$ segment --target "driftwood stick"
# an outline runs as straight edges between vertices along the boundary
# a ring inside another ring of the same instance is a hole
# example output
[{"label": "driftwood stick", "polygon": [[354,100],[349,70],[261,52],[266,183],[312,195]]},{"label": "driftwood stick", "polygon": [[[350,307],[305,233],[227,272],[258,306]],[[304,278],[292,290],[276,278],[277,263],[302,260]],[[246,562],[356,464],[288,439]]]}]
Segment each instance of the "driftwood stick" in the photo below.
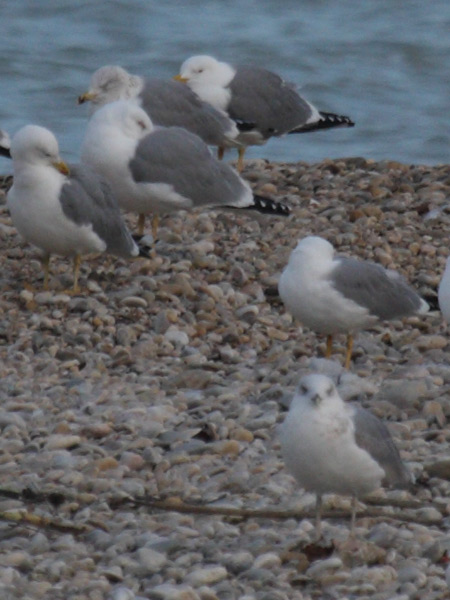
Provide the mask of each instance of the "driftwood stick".
[{"label": "driftwood stick", "polygon": [[65,533],[81,534],[88,531],[92,528],[86,525],[77,525],[50,518],[19,510],[13,510],[0,512],[0,520],[16,525],[22,524],[44,529],[50,529]]}]

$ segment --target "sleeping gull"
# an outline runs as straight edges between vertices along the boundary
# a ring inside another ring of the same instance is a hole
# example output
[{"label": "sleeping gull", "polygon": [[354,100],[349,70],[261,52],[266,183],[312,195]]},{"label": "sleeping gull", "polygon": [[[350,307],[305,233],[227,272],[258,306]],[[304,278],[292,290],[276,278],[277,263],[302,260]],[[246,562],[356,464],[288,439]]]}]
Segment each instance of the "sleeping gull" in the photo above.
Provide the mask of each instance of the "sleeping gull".
[{"label": "sleeping gull", "polygon": [[278,75],[263,68],[252,66],[232,66],[226,62],[221,62],[210,56],[200,55],[189,58],[182,64],[179,75],[174,77],[179,81],[184,82],[203,100],[218,109],[227,113],[231,119],[247,125],[237,138],[243,145],[239,148],[238,171],[242,170],[245,150],[248,145],[264,145],[270,137],[293,133],[300,133],[343,126],[348,127],[355,126],[349,117],[320,111],[298,94],[294,85],[285,81]]},{"label": "sleeping gull", "polygon": [[346,257],[334,256],[334,247],[322,237],[310,236],[299,241],[292,253],[279,281],[279,293],[282,300],[294,317],[316,332],[328,335],[326,357],[330,358],[332,347],[332,335],[342,332],[347,333],[347,349],[345,363],[345,368],[349,368],[353,344],[353,332],[370,326],[380,320],[390,320],[427,312],[430,306],[412,289],[408,285],[400,275],[371,262]]},{"label": "sleeping gull", "polygon": [[26,125],[14,135],[11,146],[11,153],[13,161],[14,183],[7,196],[7,200],[13,224],[26,241],[39,248],[43,254],[44,276],[44,290],[48,287],[50,254],[74,257],[74,277],[73,292],[79,291],[78,278],[81,256],[85,254],[104,252],[126,258],[138,256],[140,252],[121,217],[120,210],[106,182],[100,179],[92,170],[80,165],[68,167],[60,158],[57,140],[49,130],[35,125]]},{"label": "sleeping gull", "polygon": [[403,463],[387,428],[382,421],[359,405],[344,403],[331,379],[321,374],[312,374],[302,378],[280,431],[281,452],[288,470],[305,490],[316,494],[316,534],[318,539],[321,534],[322,494],[333,493],[352,496],[351,534],[355,532],[356,498],[363,496],[381,487],[407,488],[412,485],[411,475]]},{"label": "sleeping gull", "polygon": [[105,104],[118,100],[135,99],[138,103],[148,114],[154,124],[166,127],[175,126],[182,127],[201,137],[206,144],[221,147],[237,147],[241,145],[236,139],[239,133],[237,124],[228,117],[225,112],[217,110],[208,103],[204,102],[188,87],[179,82],[171,80],[145,79],[140,76],[130,74],[120,66],[108,65],[96,70],[92,75],[89,91],[79,96],[78,100],[80,104],[88,101],[92,102],[93,112]]},{"label": "sleeping gull", "polygon": [[282,215],[290,214],[287,206],[269,199],[254,195],[249,185],[229,166],[215,159],[206,145],[199,137],[182,128],[174,127],[154,127],[148,115],[135,103],[128,101],[117,101],[106,105],[92,115],[88,125],[82,148],[82,160],[108,179],[122,208],[139,214],[139,235],[143,234],[145,215],[153,214],[152,226],[154,239],[156,237],[159,215],[182,209],[187,210],[198,207],[217,207],[256,210],[260,212]]},{"label": "sleeping gull", "polygon": [[0,129],[0,156],[5,156],[3,157],[11,158],[10,150],[10,146],[11,144],[9,134],[5,131]]}]

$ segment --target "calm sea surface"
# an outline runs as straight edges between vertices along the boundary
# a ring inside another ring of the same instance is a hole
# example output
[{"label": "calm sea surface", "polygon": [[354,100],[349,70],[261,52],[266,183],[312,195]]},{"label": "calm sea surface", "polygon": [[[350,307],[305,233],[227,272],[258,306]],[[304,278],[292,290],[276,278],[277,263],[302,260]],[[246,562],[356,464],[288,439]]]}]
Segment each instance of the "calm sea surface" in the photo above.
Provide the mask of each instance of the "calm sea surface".
[{"label": "calm sea surface", "polygon": [[[76,0],[0,2],[0,127],[12,133],[29,122],[48,126],[58,136],[63,156],[68,160],[77,160],[87,117],[87,108],[76,104],[76,97],[87,89],[92,71],[106,64],[118,64],[137,74],[167,78],[177,73],[182,60],[194,54],[210,54],[229,62],[260,65],[276,71],[299,86],[303,95],[321,109],[348,115],[356,122],[356,128],[295,136],[270,141],[266,146],[248,149],[248,157],[262,157],[280,161],[318,161],[327,157],[360,156],[377,159],[393,159],[408,163],[449,163],[450,105],[450,0],[419,1],[381,0],[309,0],[236,0],[203,2],[192,0],[188,2],[135,0],[102,2]],[[10,163],[0,157],[0,172],[10,172]]]}]

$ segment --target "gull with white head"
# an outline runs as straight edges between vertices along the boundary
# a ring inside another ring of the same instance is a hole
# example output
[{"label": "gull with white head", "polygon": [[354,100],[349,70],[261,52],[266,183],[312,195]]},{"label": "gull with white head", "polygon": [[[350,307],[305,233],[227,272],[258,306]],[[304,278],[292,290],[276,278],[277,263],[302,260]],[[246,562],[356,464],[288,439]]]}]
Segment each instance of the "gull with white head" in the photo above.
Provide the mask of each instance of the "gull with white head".
[{"label": "gull with white head", "polygon": [[131,74],[121,67],[116,65],[107,65],[96,70],[92,75],[89,90],[78,98],[79,105],[90,100],[93,113],[103,105],[118,100],[135,100],[145,111],[151,119],[154,125],[169,127],[173,126],[182,127],[197,135],[208,145],[220,147],[237,147],[241,145],[237,140],[239,132],[237,125],[222,111],[203,101],[188,87],[179,82],[173,80],[147,79],[141,76]]},{"label": "gull with white head", "polygon": [[282,455],[287,468],[303,489],[316,494],[316,537],[321,536],[321,511],[323,494],[332,493],[352,496],[351,534],[355,532],[356,498],[366,495],[380,487],[409,488],[412,484],[412,477],[402,460],[389,432],[383,422],[371,413],[358,405],[344,403],[330,377],[319,374],[312,374],[302,378],[279,433]]},{"label": "gull with white head", "polygon": [[156,239],[159,215],[179,210],[188,210],[200,207],[230,208],[251,210],[274,215],[288,215],[290,211],[287,206],[267,198],[254,195],[249,185],[230,166],[215,159],[206,145],[199,137],[180,127],[155,127],[146,112],[131,101],[117,101],[106,105],[91,116],[82,147],[82,161],[108,179],[122,209],[139,214],[139,235],[143,233],[144,221],[147,214],[153,214],[153,234]]},{"label": "gull with white head", "polygon": [[239,149],[238,170],[242,170],[244,153],[247,146],[265,144],[269,138],[294,133],[301,133],[337,127],[350,127],[355,125],[349,117],[320,111],[297,93],[294,85],[285,81],[277,74],[260,67],[252,66],[233,66],[206,55],[192,56],[182,64],[179,74],[174,79],[184,82],[203,100],[219,110],[226,112],[230,118],[238,123],[241,131],[238,138],[242,145]]},{"label": "gull with white head", "polygon": [[291,314],[302,323],[316,332],[327,335],[326,358],[331,356],[333,334],[347,333],[347,349],[345,363],[345,368],[349,368],[353,345],[353,332],[366,328],[381,320],[390,320],[427,312],[430,307],[405,281],[399,274],[374,263],[349,257],[335,256],[334,247],[326,240],[317,236],[309,236],[299,241],[290,256],[288,263],[281,275],[278,286],[281,299]]},{"label": "gull with white head", "polygon": [[74,278],[73,291],[78,292],[78,277],[81,258],[85,254],[106,252],[121,257],[128,258],[138,256],[140,251],[131,236],[123,220],[117,203],[107,183],[87,167],[79,165],[69,166],[61,160],[57,139],[49,130],[39,126],[27,125],[18,131],[12,139],[11,152],[13,162],[14,182],[6,198],[13,223],[24,239],[41,250],[44,264],[44,290],[48,287],[50,255],[55,254],[74,259]]}]

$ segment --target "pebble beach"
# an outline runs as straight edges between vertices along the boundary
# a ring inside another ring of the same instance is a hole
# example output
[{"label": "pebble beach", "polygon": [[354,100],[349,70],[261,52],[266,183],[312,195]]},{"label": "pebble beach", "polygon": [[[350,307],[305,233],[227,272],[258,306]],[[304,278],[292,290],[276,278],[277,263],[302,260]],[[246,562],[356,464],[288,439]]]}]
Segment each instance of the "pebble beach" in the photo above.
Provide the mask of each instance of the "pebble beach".
[{"label": "pebble beach", "polygon": [[[293,210],[288,218],[220,211],[177,213],[163,219],[154,257],[127,261],[104,256],[83,260],[80,279],[81,294],[71,296],[72,272],[70,261],[53,256],[49,291],[42,291],[43,273],[37,250],[21,241],[9,217],[5,194],[0,191],[0,251],[2,267],[0,306],[0,597],[4,600],[186,600],[433,599],[449,598],[450,508],[450,374],[448,329],[437,307],[437,288],[449,253],[450,209],[450,165],[413,165],[355,157],[322,161],[318,164],[247,161],[243,175],[257,193],[287,203]],[[277,432],[301,375],[322,371],[336,381],[342,398],[362,404],[387,423],[403,458],[417,479],[415,492],[379,490],[359,505],[355,540],[349,539],[350,498],[326,495],[322,541],[314,543],[314,496],[303,492],[283,466]],[[342,369],[346,337],[336,337],[336,351],[331,360],[322,359],[326,340],[293,321],[278,297],[277,280],[299,238],[317,234],[329,240],[339,253],[370,260],[397,271],[432,305],[430,313],[380,325],[356,335],[351,370]],[[133,230],[137,221],[129,215],[126,221]],[[4,190],[11,180],[1,179]]]}]

